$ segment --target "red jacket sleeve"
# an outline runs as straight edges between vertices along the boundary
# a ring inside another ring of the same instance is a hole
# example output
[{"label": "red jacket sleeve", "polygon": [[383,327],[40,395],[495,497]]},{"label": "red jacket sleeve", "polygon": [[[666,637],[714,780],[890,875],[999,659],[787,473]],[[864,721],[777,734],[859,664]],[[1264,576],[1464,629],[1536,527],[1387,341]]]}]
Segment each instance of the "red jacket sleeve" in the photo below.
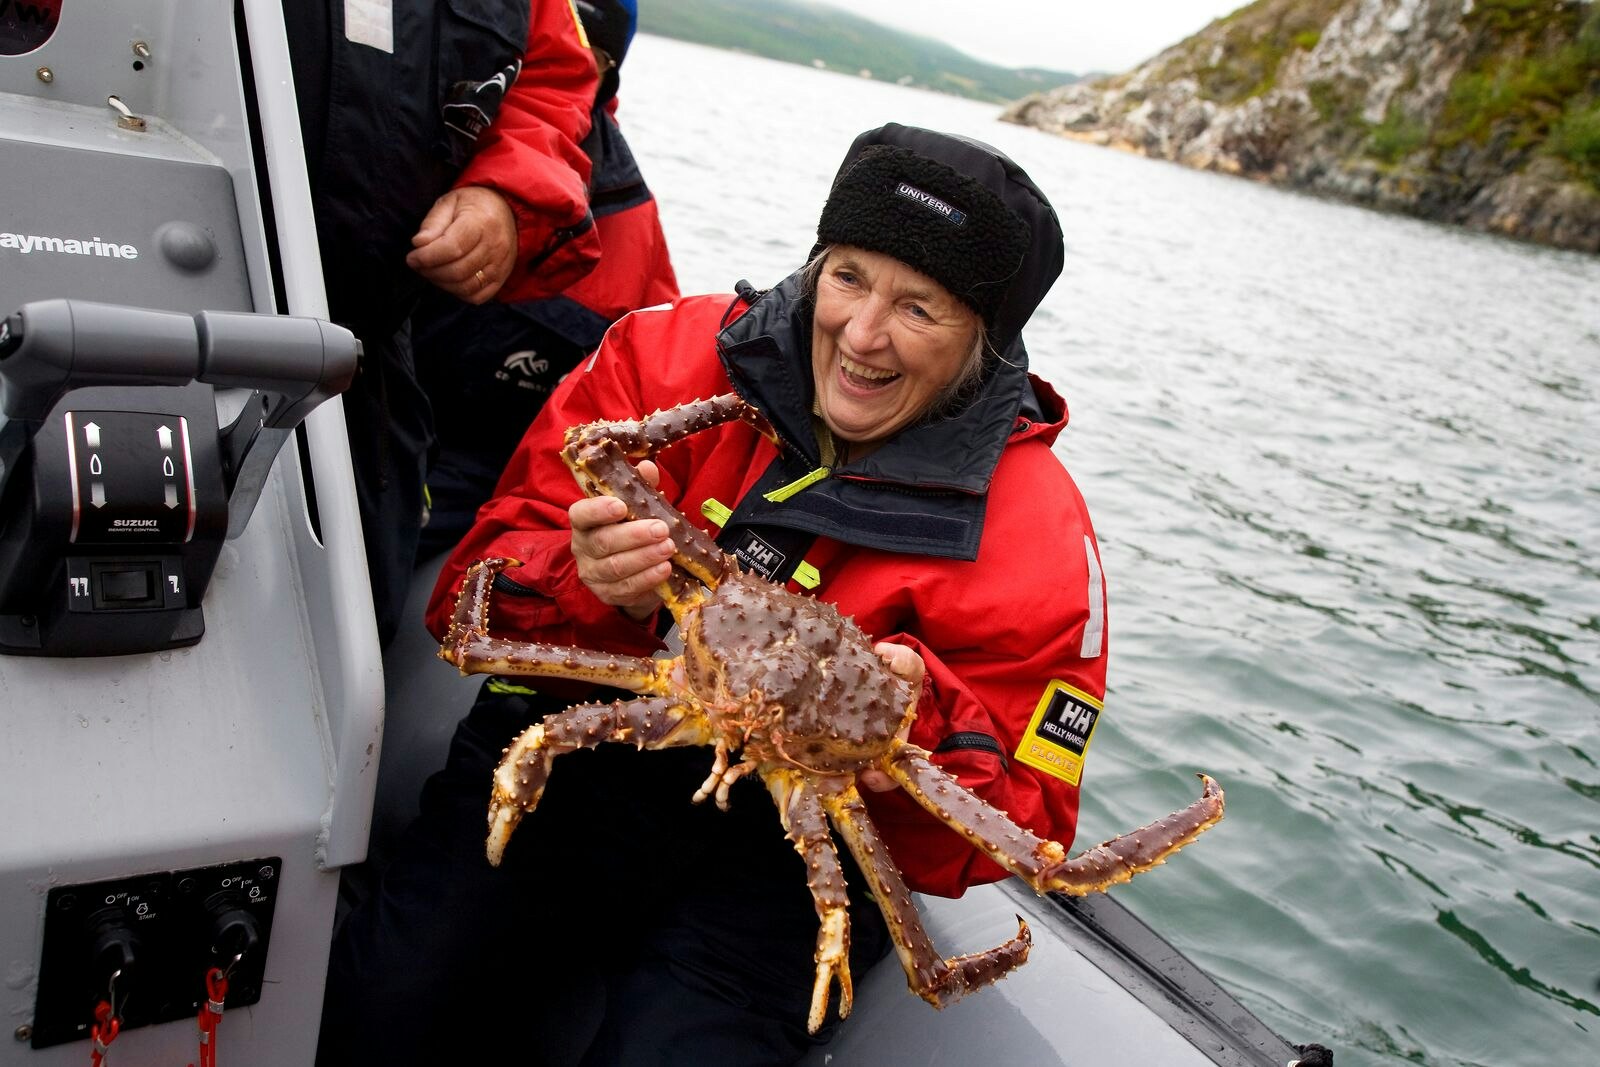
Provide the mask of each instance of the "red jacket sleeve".
[{"label": "red jacket sleeve", "polygon": [[599,241],[588,205],[589,160],[580,146],[590,127],[590,114],[599,81],[593,58],[580,36],[574,10],[569,0],[533,0],[528,42],[521,73],[506,95],[494,122],[481,134],[477,152],[456,182],[457,187],[475,185],[496,189],[510,202],[518,226],[518,263],[499,296],[503,300],[525,300],[556,295],[589,272],[600,258]]},{"label": "red jacket sleeve", "polygon": [[[640,202],[596,217],[596,226],[603,256],[597,267],[562,295],[612,321],[633,310],[670,302],[680,295],[656,201],[652,194]],[[614,117],[619,101],[612,99],[607,107]]]},{"label": "red jacket sleeve", "polygon": [[[1106,672],[1105,599],[1097,548],[1081,496],[1046,446],[1030,446],[993,485],[983,543],[977,562],[936,565],[906,587],[904,608],[917,632],[877,638],[911,645],[923,656],[927,671],[924,693],[909,741],[933,752],[950,739],[992,738],[1000,753],[985,745],[951,747],[931,758],[970,790],[1032,832],[1070,847],[1076,831],[1079,785],[1023,763],[1016,757],[1020,742],[1049,684],[1060,681],[1099,702],[1104,700]],[[999,880],[1008,874],[899,790],[865,794],[870,812],[913,890],[957,897],[969,886]],[[1040,530],[1051,531],[1048,545],[1038,544]]]}]

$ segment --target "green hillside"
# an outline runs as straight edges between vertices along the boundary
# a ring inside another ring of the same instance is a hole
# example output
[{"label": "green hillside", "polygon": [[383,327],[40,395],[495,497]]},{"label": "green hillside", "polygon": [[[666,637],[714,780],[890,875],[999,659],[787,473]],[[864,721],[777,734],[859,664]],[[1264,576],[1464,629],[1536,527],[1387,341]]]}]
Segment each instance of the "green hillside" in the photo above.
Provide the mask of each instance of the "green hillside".
[{"label": "green hillside", "polygon": [[1566,248],[1600,252],[1600,3],[1595,0],[1255,0],[1130,71],[1100,81],[1070,85],[1012,104],[1003,118],[1209,170],[1278,182],[1392,210]]},{"label": "green hillside", "polygon": [[[1488,148],[1498,167],[1542,155],[1562,160],[1593,189],[1600,190],[1600,8],[1567,0],[1478,0],[1461,8],[1448,49],[1460,53],[1441,108],[1431,97],[1415,104],[1403,91],[1378,123],[1360,115],[1369,87],[1367,78],[1326,76],[1311,80],[1304,88],[1320,120],[1323,139],[1342,137],[1347,146],[1387,165],[1409,159],[1434,165],[1446,157]],[[1294,54],[1314,50],[1331,18],[1349,8],[1348,0],[1255,0],[1169,52],[1163,81],[1192,75],[1202,98],[1234,106],[1273,89],[1281,63]],[[1421,80],[1420,61],[1410,70],[1407,91]],[[1217,47],[1218,32],[1227,45]]]},{"label": "green hillside", "polygon": [[931,38],[905,33],[827,5],[791,0],[648,0],[639,7],[640,31],[854,75],[866,72],[875,80],[909,85],[987,101],[1004,102],[1079,80],[1075,74],[1034,69],[1011,69],[987,64]]}]

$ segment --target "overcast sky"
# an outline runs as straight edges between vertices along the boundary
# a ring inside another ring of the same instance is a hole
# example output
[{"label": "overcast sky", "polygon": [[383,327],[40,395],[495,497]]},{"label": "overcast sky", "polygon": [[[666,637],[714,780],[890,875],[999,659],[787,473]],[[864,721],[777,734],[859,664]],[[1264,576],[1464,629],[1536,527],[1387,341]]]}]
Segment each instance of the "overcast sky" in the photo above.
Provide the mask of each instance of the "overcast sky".
[{"label": "overcast sky", "polygon": [[1036,66],[1071,72],[1095,70],[1114,72],[1130,68],[1204,27],[1213,19],[1245,5],[1249,0],[820,0],[869,19],[946,42],[971,56],[1008,67]]}]

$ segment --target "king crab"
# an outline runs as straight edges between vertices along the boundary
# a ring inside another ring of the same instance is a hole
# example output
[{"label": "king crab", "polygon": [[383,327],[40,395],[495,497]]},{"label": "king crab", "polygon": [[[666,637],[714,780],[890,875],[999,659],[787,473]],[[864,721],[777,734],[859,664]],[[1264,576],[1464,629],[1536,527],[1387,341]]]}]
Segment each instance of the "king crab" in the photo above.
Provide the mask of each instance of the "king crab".
[{"label": "king crab", "polygon": [[833,981],[839,984],[839,1015],[848,1016],[852,1003],[847,896],[829,822],[852,852],[880,907],[912,990],[937,1008],[1002,977],[1026,960],[1032,937],[1021,918],[1017,935],[994,949],[946,960],[937,952],[856,787],[857,773],[876,768],[964,839],[1038,891],[1082,895],[1105,890],[1161,863],[1223,817],[1223,792],[1209,776],[1196,802],[1140,830],[1109,840],[1069,860],[1062,845],[1036,836],[975,795],[900,736],[914,716],[920,689],[889,672],[863,633],[831,605],[748,574],[644,482],[632,464],[695,432],[738,417],[771,437],[765,418],[733,393],[630,421],[598,422],[568,429],[561,455],[586,493],[623,499],[630,518],[659,518],[668,524],[675,549],[673,574],[658,590],[683,635],[683,656],[653,660],[492,637],[486,624],[493,578],[513,560],[483,559],[468,570],[440,656],[464,672],[578,679],[632,690],[637,699],[578,705],[533,725],[510,746],[495,773],[489,812],[488,858],[497,866],[520,818],[537,807],[555,756],[610,741],[650,748],[713,746],[714,766],[693,799],[727,805],[730,785],[748,773],[760,777],[775,801],[784,830],[804,860],[819,921],[809,1030],[822,1026]]}]

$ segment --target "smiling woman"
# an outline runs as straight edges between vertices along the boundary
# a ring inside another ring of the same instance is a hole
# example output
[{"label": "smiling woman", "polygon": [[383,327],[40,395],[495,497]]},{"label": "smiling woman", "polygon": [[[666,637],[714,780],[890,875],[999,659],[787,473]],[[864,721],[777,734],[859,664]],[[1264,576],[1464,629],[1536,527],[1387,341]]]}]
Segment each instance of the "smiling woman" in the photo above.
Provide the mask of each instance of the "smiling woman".
[{"label": "smiling woman", "polygon": [[1027,255],[1030,229],[994,190],[944,162],[893,144],[867,146],[840,171],[818,223],[818,240],[825,242],[804,274],[803,292],[814,302],[811,354],[815,393],[813,408],[830,437],[849,442],[848,456],[861,459],[893,435],[936,413],[944,413],[969,396],[982,373],[986,321],[992,320]]},{"label": "smiling woman", "polygon": [[959,395],[982,372],[983,324],[977,313],[928,276],[887,255],[846,245],[833,247],[817,257],[811,354],[815,389],[814,411],[834,438],[851,443],[850,456],[864,457],[873,446],[943,406],[947,398]]},{"label": "smiling woman", "polygon": [[[892,124],[861,134],[847,152],[822,212],[811,262],[770,290],[696,296],[620,319],[594,357],[559,385],[517,449],[490,500],[441,572],[427,620],[440,639],[480,624],[451,621],[463,577],[490,556],[521,561],[493,576],[490,626],[500,636],[645,658],[660,650],[692,580],[714,586],[769,581],[830,604],[872,638],[888,672],[920,687],[895,735],[1036,836],[1071,844],[1084,759],[1106,690],[1105,589],[1088,509],[1049,445],[1065,425],[1065,404],[1029,373],[1020,331],[1061,270],[1064,244],[1053,207],[1023,171],[995,148],[959,137]],[[446,772],[429,781],[420,824],[370,900],[347,920],[332,957],[333,987],[362,992],[336,1009],[357,1048],[386,1062],[491,1060],[504,1049],[462,1047],[462,1029],[427,1030],[468,1010],[473,975],[506,975],[536,1032],[570,1037],[572,1063],[790,1063],[839,1025],[816,995],[818,916],[836,925],[852,897],[850,934],[827,927],[859,976],[904,936],[866,902],[873,886],[842,849],[824,901],[775,824],[814,862],[828,835],[784,800],[780,773],[752,759],[728,766],[762,721],[786,737],[806,713],[785,703],[780,675],[797,670],[798,620],[755,633],[746,660],[771,676],[755,692],[705,685],[718,722],[731,724],[711,780],[704,750],[596,727],[575,742],[596,759],[564,759],[535,811],[509,781],[523,828],[489,867],[481,846],[491,770],[513,736],[542,736],[566,704],[614,697],[575,682],[491,680],[456,735]],[[911,890],[953,896],[1006,873],[871,766],[816,771],[823,795],[867,813]],[[639,466],[627,499],[583,494],[599,470],[561,459],[566,429],[576,426]],[[541,923],[541,954],[561,967],[511,967],[518,914],[629,915],[627,923]],[[688,684],[665,659],[653,675],[687,701]],[[868,673],[848,665],[828,668],[854,694]],[[727,799],[729,812],[708,812],[687,803],[697,793]],[[653,871],[650,907],[638,907],[637,872]],[[685,614],[686,645],[697,644],[704,624]],[[852,730],[834,702],[831,729]]]}]

